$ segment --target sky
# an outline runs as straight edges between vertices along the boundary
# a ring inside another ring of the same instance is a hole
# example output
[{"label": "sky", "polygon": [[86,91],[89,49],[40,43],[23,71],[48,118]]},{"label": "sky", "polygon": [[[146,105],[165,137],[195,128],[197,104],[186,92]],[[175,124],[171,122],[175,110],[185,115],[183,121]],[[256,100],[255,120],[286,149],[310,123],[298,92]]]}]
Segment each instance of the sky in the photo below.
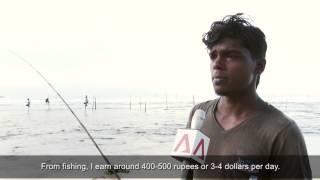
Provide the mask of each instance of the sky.
[{"label": "sky", "polygon": [[320,14],[317,1],[240,1],[190,0],[49,0],[0,0],[0,96],[11,98],[44,98],[48,96],[55,96],[53,92],[43,80],[29,67],[10,51],[13,51],[29,61],[35,67],[65,96],[69,98],[83,97],[84,95],[95,96],[102,98],[119,98],[155,96],[196,96],[204,99],[215,97],[211,81],[209,66],[210,61],[205,47],[201,41],[203,33],[207,32],[212,22],[221,19],[226,15],[243,12],[251,19],[253,24],[259,27],[264,31],[268,45],[266,70],[262,75],[258,91],[263,96],[269,98],[276,96],[284,99],[298,97],[320,98],[319,71],[318,48],[320,25],[318,18]]}]

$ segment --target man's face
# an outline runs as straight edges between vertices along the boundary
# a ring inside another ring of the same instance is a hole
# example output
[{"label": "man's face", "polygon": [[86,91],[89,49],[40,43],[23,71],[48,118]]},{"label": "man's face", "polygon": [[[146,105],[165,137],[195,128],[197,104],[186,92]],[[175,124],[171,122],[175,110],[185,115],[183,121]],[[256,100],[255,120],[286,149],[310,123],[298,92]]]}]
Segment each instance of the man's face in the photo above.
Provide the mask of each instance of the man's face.
[{"label": "man's face", "polygon": [[212,80],[215,92],[221,96],[231,96],[244,93],[254,86],[255,86],[256,66],[256,61],[252,59],[251,55],[248,49],[242,46],[239,41],[234,39],[228,38],[224,38],[211,48],[209,52],[210,57],[211,61],[210,66]]}]

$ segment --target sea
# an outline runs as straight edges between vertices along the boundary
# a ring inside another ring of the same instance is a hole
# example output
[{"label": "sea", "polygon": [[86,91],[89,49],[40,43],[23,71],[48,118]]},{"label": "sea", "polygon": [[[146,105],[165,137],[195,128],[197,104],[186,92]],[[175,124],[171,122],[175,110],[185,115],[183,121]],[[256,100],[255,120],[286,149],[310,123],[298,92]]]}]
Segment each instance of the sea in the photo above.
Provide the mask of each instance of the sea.
[{"label": "sea", "polygon": [[[96,100],[96,107],[91,101],[85,110],[82,100],[70,100],[68,103],[79,119],[86,127],[99,146],[105,154],[114,155],[166,155],[170,153],[177,129],[185,127],[190,111],[195,103],[190,101],[167,102],[161,101],[137,102]],[[14,101],[0,101],[0,122],[1,126],[0,137],[0,155],[94,155],[98,153],[88,136],[79,124],[73,115],[62,102],[56,99],[48,105],[41,101],[31,101],[31,105],[29,109],[25,106],[26,100]],[[271,102],[269,103],[280,109],[288,116],[295,120],[302,132],[306,142],[308,153],[312,155],[320,155],[320,102]]]},{"label": "sea", "polygon": [[[181,128],[185,128],[190,111],[196,102],[188,101],[121,101],[96,100],[96,103],[90,102],[86,108],[81,100],[69,100],[68,102],[72,110],[78,118],[85,126],[104,154],[108,156],[125,155],[143,156],[150,155],[170,155],[177,130]],[[50,105],[45,104],[44,101],[31,101],[30,109],[26,107],[26,100],[7,101],[2,98],[0,102],[0,122],[1,126],[0,137],[0,156],[13,155],[13,156],[52,155],[95,155],[99,156],[99,153],[89,137],[71,112],[59,99],[52,99]],[[314,101],[287,101],[269,101],[269,103],[280,109],[297,123],[303,134],[309,155],[320,156],[320,102]]]}]

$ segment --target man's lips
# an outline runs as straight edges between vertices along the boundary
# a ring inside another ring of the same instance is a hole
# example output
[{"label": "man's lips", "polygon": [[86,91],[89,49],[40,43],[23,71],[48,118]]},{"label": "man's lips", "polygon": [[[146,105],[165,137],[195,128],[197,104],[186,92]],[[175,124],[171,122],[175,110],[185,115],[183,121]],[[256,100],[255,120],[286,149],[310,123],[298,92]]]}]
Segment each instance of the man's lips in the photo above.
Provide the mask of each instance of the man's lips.
[{"label": "man's lips", "polygon": [[228,78],[225,76],[214,76],[213,75],[212,80],[226,80]]},{"label": "man's lips", "polygon": [[223,85],[223,84],[227,83],[228,78],[225,76],[213,76],[212,79],[212,81],[215,86],[219,85]]},{"label": "man's lips", "polygon": [[212,73],[212,80],[217,79],[227,79],[227,77],[226,73],[220,71],[216,71]]}]

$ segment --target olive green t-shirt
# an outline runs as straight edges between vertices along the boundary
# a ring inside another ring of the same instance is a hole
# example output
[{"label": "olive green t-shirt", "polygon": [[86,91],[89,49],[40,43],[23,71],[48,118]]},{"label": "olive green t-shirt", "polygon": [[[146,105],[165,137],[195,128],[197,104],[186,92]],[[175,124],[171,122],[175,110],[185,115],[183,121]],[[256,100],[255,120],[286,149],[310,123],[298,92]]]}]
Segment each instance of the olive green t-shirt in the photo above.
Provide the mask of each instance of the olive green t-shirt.
[{"label": "olive green t-shirt", "polygon": [[[259,157],[266,161],[273,157],[280,158],[282,162],[279,168],[283,171],[281,176],[300,177],[311,177],[311,171],[305,143],[301,132],[295,122],[273,106],[269,104],[265,111],[259,113],[253,117],[244,121],[232,129],[224,130],[215,118],[214,112],[219,99],[204,102],[197,105],[192,109],[187,126],[187,128],[190,128],[193,114],[198,109],[202,109],[206,114],[205,119],[200,131],[210,138],[210,143],[207,154],[206,163],[210,165],[211,158],[215,156],[227,157],[228,156],[241,156],[246,163],[246,157],[250,156]],[[194,170],[193,177],[197,178],[222,177],[227,173],[218,169],[216,170]],[[259,173],[254,172],[254,177],[259,177]],[[236,172],[228,170],[227,172]],[[224,166],[226,162],[223,163],[222,166]],[[248,176],[251,176],[249,171]],[[250,162],[248,164],[250,167]],[[270,170],[269,172],[274,172]]]}]

